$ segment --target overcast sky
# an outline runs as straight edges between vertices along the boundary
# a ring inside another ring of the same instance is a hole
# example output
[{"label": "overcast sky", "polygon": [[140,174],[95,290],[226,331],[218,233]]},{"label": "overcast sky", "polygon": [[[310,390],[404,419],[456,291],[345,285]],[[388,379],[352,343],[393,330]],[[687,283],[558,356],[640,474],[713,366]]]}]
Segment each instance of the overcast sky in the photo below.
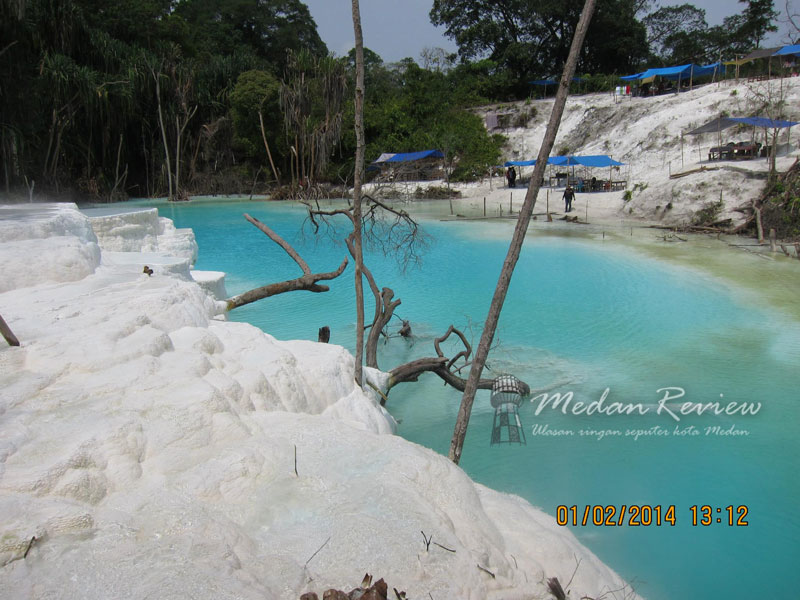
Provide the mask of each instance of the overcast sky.
[{"label": "overcast sky", "polygon": [[[426,47],[441,47],[448,51],[456,51],[456,45],[445,37],[443,28],[436,28],[430,23],[429,14],[433,0],[361,0],[360,5],[364,42],[367,47],[377,53],[387,62],[395,62],[407,56],[419,61],[420,52]],[[329,49],[338,55],[345,55],[354,45],[350,0],[304,0],[317,24],[319,33]],[[706,20],[709,25],[719,25],[725,17],[740,11],[744,5],[735,0],[694,0],[693,5],[706,10]],[[769,44],[780,45],[787,40],[786,26],[779,24],[781,31],[770,40]],[[684,4],[679,0],[662,0],[661,5]],[[775,0],[776,9],[783,11],[785,0]],[[790,5],[800,1],[790,0]]]}]

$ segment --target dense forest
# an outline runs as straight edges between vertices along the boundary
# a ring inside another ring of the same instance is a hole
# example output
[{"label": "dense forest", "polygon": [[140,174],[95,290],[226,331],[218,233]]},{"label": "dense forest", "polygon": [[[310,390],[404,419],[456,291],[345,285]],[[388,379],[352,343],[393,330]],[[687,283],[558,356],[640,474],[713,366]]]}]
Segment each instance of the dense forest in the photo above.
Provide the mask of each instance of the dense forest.
[{"label": "dense forest", "polygon": [[[197,193],[239,192],[269,186],[292,190],[318,181],[344,185],[352,180],[354,148],[353,99],[354,56],[333,56],[322,41],[306,4],[295,0],[0,0],[0,151],[2,187],[6,194],[39,192],[54,196],[120,199],[130,196],[167,196],[178,199]],[[583,0],[433,0],[429,18],[458,44],[457,55],[429,48],[418,58],[387,64],[375,52],[366,51],[365,119],[368,162],[386,151],[400,152],[436,148],[445,152],[455,181],[479,177],[500,160],[503,137],[489,135],[470,107],[485,103],[525,98],[530,94],[529,79],[557,75],[566,57]],[[632,73],[646,65],[711,62],[759,47],[768,33],[776,30],[774,0],[740,0],[741,13],[727,18],[721,26],[708,27],[704,12],[689,4],[660,8],[651,0],[600,0],[578,65],[586,89],[609,89],[621,74]]]}]

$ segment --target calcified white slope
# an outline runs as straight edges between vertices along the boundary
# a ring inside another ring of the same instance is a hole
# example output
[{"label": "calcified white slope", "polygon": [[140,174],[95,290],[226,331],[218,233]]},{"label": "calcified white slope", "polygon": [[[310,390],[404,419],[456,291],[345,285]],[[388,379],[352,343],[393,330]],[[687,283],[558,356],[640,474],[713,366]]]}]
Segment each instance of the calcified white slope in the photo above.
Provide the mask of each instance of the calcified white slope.
[{"label": "calcified white slope", "polygon": [[[783,103],[782,117],[800,122],[800,77],[764,82],[728,81],[700,86],[691,91],[645,98],[620,98],[608,93],[577,95],[568,98],[552,154],[609,154],[627,165],[612,173],[613,179],[628,180],[631,198],[626,201],[624,191],[577,195],[576,214],[582,216],[587,202],[591,222],[636,219],[671,225],[689,222],[706,204],[722,200],[724,205],[719,217],[741,222],[747,215],[737,210],[759,196],[765,184],[768,163],[767,159],[707,161],[710,147],[731,141],[749,141],[754,131],[749,127],[724,129],[719,138],[716,132],[690,137],[687,132],[720,116],[776,116],[775,108],[765,108],[765,104]],[[515,127],[501,132],[508,137],[505,160],[533,160],[538,154],[553,106],[553,99],[505,104],[500,110],[533,114],[525,127]],[[483,198],[488,198],[490,206],[509,208],[509,193],[502,177],[495,177],[490,187],[488,181],[458,186],[467,199],[454,203],[457,211],[464,204],[480,210]],[[800,126],[780,130],[778,170],[787,170],[799,155]],[[562,211],[561,190],[552,190],[550,210]],[[595,169],[585,172],[600,179],[608,179],[609,169]],[[515,211],[523,203],[524,189],[514,191]],[[543,210],[547,195],[543,189],[538,196],[537,210]],[[684,177],[671,179],[669,174],[697,171]],[[482,116],[499,107],[493,106],[475,111]],[[756,141],[763,142],[763,130],[757,130]],[[528,177],[533,169],[524,168]]]},{"label": "calcified white slope", "polygon": [[[0,347],[0,598],[224,598],[292,599],[307,589],[352,588],[367,571],[418,598],[545,598],[544,578],[557,576],[565,584],[581,561],[571,587],[571,597],[594,596],[624,586],[617,576],[550,518],[519,498],[480,487],[442,456],[392,435],[394,420],[351,382],[353,359],[342,347],[305,342],[281,342],[251,326],[213,318],[220,306],[189,278],[188,259],[117,251],[133,238],[114,239],[111,226],[130,232],[123,222],[93,221],[105,244],[118,250],[101,254],[89,222],[70,205],[0,208],[0,261],[6,272],[6,289],[0,296],[0,312],[23,343],[21,348]],[[157,233],[158,248],[181,245],[167,226]],[[433,546],[425,552],[420,530],[455,553]],[[155,264],[152,278],[140,273],[143,263]],[[24,553],[33,535],[37,538],[26,559]],[[495,573],[496,579],[477,568],[478,564]]]}]

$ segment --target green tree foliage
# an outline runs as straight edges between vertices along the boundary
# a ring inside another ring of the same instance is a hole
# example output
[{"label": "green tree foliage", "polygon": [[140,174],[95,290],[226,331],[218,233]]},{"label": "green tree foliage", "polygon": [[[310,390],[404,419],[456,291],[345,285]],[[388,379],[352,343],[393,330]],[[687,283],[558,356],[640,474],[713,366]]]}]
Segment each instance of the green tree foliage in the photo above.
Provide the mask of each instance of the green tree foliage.
[{"label": "green tree foliage", "polygon": [[705,11],[690,4],[661,7],[643,19],[647,32],[651,53],[665,65],[684,64],[691,62],[705,63],[708,56],[707,48],[708,44],[707,33],[708,27],[705,16]]},{"label": "green tree foliage", "polygon": [[[276,75],[283,72],[287,48],[303,47],[321,57],[327,53],[305,4],[296,0],[31,0],[15,2],[7,0],[0,4],[0,153],[2,183],[7,190],[36,180],[37,190],[57,192],[67,188],[97,196],[119,195],[123,190],[138,195],[165,193],[172,177],[177,185],[207,186],[209,178],[236,164],[230,98],[239,74],[257,68]],[[274,121],[275,110],[267,115]]]},{"label": "green tree foliage", "polygon": [[779,15],[774,6],[774,0],[739,0],[740,4],[746,4],[742,17],[742,24],[737,33],[742,38],[754,48],[758,48],[768,33],[778,31],[775,22]]},{"label": "green tree foliage", "polygon": [[[524,89],[527,79],[543,77],[559,72],[565,61],[583,3],[579,0],[497,0],[491,3],[478,0],[434,0],[430,15],[432,23],[445,27],[447,35],[457,42],[462,59],[488,58],[502,66],[515,76],[517,90]],[[647,55],[646,32],[636,15],[639,5],[635,0],[608,0],[599,4],[591,25],[578,67],[580,72],[627,72],[637,67]]]},{"label": "green tree foliage", "polygon": [[748,53],[760,46],[768,33],[778,31],[775,22],[778,16],[772,0],[738,0],[746,6],[741,13],[728,16],[720,26],[708,27],[705,18],[705,11],[690,4],[662,7],[643,18],[648,34],[648,42],[654,58],[666,64],[701,63],[731,58]]},{"label": "green tree foliage", "polygon": [[280,105],[292,155],[292,181],[302,183],[315,181],[325,172],[333,151],[341,136],[347,83],[344,63],[330,56],[316,57],[305,51],[289,53],[287,71],[280,88]]},{"label": "green tree foliage", "polygon": [[[247,157],[252,159],[263,158],[265,153],[259,117],[259,112],[263,116],[265,133],[271,144],[279,143],[285,139],[279,105],[280,82],[268,71],[260,70],[252,70],[241,73],[230,96],[231,115],[233,123],[236,143]],[[280,150],[273,145],[273,151],[277,150],[281,155],[285,153],[287,147],[283,143]]]},{"label": "green tree foliage", "polygon": [[[352,97],[343,88],[353,89],[354,56],[330,57],[305,3],[295,0],[0,0],[0,189],[23,191],[26,185],[44,193],[74,193],[109,198],[176,193],[250,190],[256,174],[267,170],[274,179],[352,181],[354,145]],[[430,15],[459,45],[458,57],[435,47],[423,50],[421,66],[409,58],[389,66],[375,53],[365,49],[365,121],[368,162],[385,153],[437,148],[445,151],[454,178],[476,177],[498,162],[502,140],[488,135],[470,107],[491,102],[517,100],[531,93],[527,81],[559,74],[583,1],[574,0],[435,0]],[[644,58],[672,63],[705,62],[744,54],[763,43],[776,18],[773,0],[740,0],[741,13],[728,17],[720,27],[706,27],[704,13],[690,4],[659,9],[650,0],[603,0],[596,11],[579,64],[582,91],[604,91],[616,84],[615,74],[637,71]]]},{"label": "green tree foliage", "polygon": [[253,53],[257,57],[274,65],[276,75],[280,75],[285,67],[287,49],[297,52],[302,49],[316,56],[327,55],[327,49],[318,34],[315,23],[306,5],[299,0],[181,0],[176,7],[176,13],[184,19],[188,26],[189,34],[188,44],[196,54],[227,54],[244,51]]},{"label": "green tree foliage", "polygon": [[[373,90],[368,92],[365,104],[366,158],[368,162],[376,159],[382,152],[409,152],[430,149],[438,149],[445,153],[447,162],[453,169],[452,180],[474,179],[481,176],[499,161],[504,138],[488,134],[481,119],[469,111],[468,107],[487,102],[491,95],[481,96],[481,89],[489,85],[481,76],[490,73],[490,63],[476,66],[471,74],[468,65],[461,65],[447,72],[423,69],[412,60],[407,59],[389,69],[382,63],[373,61],[366,74],[367,82],[372,78],[377,84]],[[349,122],[344,128],[345,133],[342,143],[342,157],[352,156],[354,141]],[[350,167],[346,157],[342,164]],[[374,55],[365,49],[365,56]],[[480,80],[482,85],[473,85]]]}]

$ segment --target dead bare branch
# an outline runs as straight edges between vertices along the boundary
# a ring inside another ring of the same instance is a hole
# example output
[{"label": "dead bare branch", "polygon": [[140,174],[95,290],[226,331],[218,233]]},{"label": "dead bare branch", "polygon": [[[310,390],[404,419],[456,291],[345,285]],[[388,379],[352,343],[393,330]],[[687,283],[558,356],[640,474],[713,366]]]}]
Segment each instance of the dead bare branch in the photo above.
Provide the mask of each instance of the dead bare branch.
[{"label": "dead bare branch", "polygon": [[[399,383],[416,382],[421,374],[431,372],[440,377],[445,383],[458,390],[463,392],[466,385],[467,380],[456,374],[466,365],[456,366],[456,362],[461,359],[468,360],[471,353],[471,347],[464,334],[458,329],[451,325],[444,335],[434,340],[434,344],[437,356],[421,358],[398,366],[389,372],[390,377],[387,383],[386,393]],[[453,333],[461,340],[465,350],[460,351],[452,358],[448,358],[441,349],[441,345]],[[478,382],[478,389],[491,390],[495,379],[480,378]],[[526,394],[529,393],[530,387],[523,383]]]},{"label": "dead bare branch", "polygon": [[245,219],[255,226],[264,233],[277,244],[298,264],[305,274],[310,274],[311,271],[307,264],[291,246],[286,241],[270,228],[262,222],[246,213],[244,215]]},{"label": "dead bare branch", "polygon": [[227,307],[228,311],[271,296],[292,291],[307,291],[316,293],[327,292],[330,288],[326,285],[322,285],[317,282],[332,280],[342,274],[348,263],[347,256],[335,271],[323,273],[312,273],[307,264],[291,245],[284,240],[279,235],[257,219],[245,214],[245,218],[258,228],[283,249],[298,265],[305,274],[301,277],[256,288],[227,299]]}]

